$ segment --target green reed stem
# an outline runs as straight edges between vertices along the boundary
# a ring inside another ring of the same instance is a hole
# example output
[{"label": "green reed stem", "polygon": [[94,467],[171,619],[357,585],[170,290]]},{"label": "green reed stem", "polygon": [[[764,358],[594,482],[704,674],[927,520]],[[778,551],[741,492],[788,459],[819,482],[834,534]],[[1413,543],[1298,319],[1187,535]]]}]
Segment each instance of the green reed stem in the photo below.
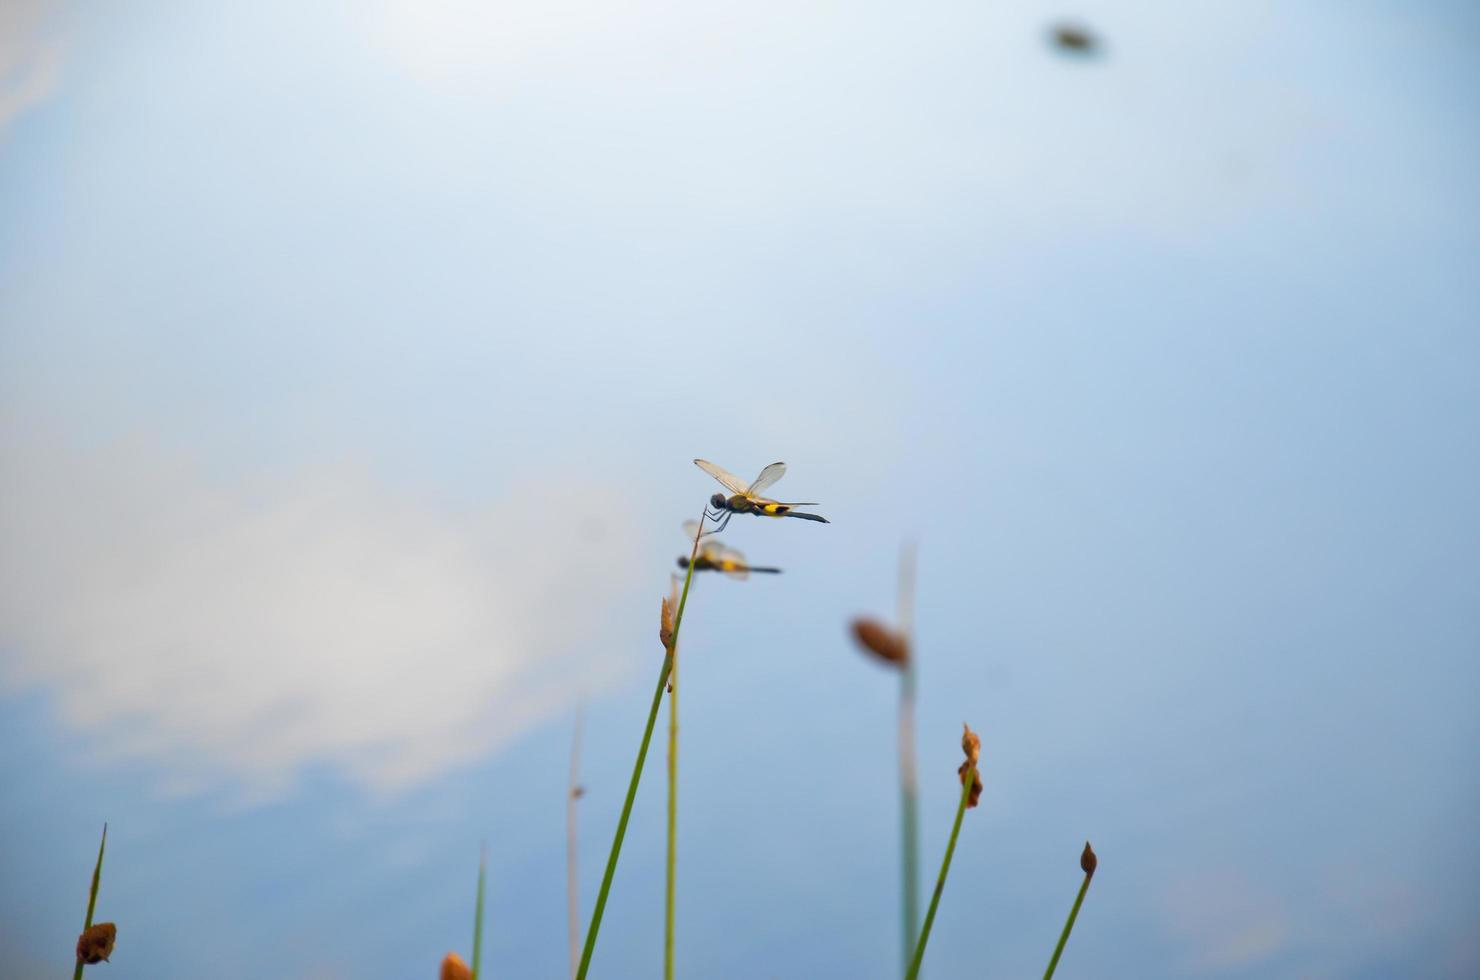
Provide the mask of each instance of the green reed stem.
[{"label": "green reed stem", "polygon": [[[100,885],[100,876],[106,842],[107,826],[105,822],[103,828],[99,851],[91,883],[89,901],[85,917],[84,932],[92,926],[95,909],[96,901]],[[81,980],[84,970],[84,963],[79,959],[75,965],[74,974],[74,980]]]},{"label": "green reed stem", "polygon": [[472,963],[471,970],[472,980],[478,980],[480,972],[482,936],[484,917],[484,903],[486,868],[486,844],[480,847],[480,860],[475,909],[475,921],[472,954]]},{"label": "green reed stem", "polygon": [[918,919],[918,864],[919,860],[918,801],[914,745],[914,680],[913,649],[900,674],[899,733],[901,814],[902,894],[902,914],[903,918],[902,947],[903,968],[907,972],[916,940],[915,930]]},{"label": "green reed stem", "polygon": [[926,947],[938,906],[945,884],[970,792],[977,777],[974,766],[963,779],[963,788],[942,865],[912,961],[906,975],[906,980],[917,980]]},{"label": "green reed stem", "polygon": [[614,874],[664,690],[672,673],[677,640],[694,565],[691,559],[675,621],[673,637],[665,654],[644,732],[603,878],[587,933],[576,980],[584,980],[589,969]]},{"label": "green reed stem", "polygon": [[686,574],[683,592],[675,618],[674,631],[670,651],[673,662],[669,685],[668,776],[667,839],[665,912],[664,967],[664,980],[672,980],[674,973],[676,847],[678,692],[678,635],[694,563],[703,529],[704,515],[701,514]]},{"label": "green reed stem", "polygon": [[1092,872],[1087,872],[1072,907],[1065,925],[1044,975],[1044,980],[1050,980],[1054,973],[1064,948],[1067,942],[1086,894],[1092,877]]},{"label": "green reed stem", "polygon": [[916,654],[913,634],[916,552],[915,544],[907,543],[901,548],[898,586],[897,625],[906,642],[907,658],[901,666],[898,717],[898,740],[901,805],[902,909],[903,922],[901,952],[903,970],[907,973],[915,943],[918,918],[918,865],[919,861],[918,800],[914,739],[915,731],[915,674]]},{"label": "green reed stem", "polygon": [[580,757],[584,718],[583,705],[577,712],[571,751],[569,780],[567,790],[567,919],[569,966],[571,978],[575,977],[580,957],[580,943],[577,846],[577,802],[581,793],[579,782]]}]

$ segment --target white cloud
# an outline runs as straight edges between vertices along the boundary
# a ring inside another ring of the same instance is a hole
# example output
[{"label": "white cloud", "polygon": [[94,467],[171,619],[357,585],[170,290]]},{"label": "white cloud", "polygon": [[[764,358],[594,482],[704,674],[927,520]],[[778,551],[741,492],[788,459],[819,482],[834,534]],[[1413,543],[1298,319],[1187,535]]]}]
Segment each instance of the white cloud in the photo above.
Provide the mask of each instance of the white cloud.
[{"label": "white cloud", "polygon": [[45,99],[53,89],[60,74],[64,46],[53,28],[55,3],[50,0],[8,0],[0,5],[0,133],[24,111]]},{"label": "white cloud", "polygon": [[211,481],[192,460],[145,444],[77,452],[29,438],[2,442],[5,501],[0,528],[0,693],[40,686],[53,696],[62,720],[93,738],[100,758],[138,758],[161,764],[174,788],[188,790],[225,784],[255,796],[281,792],[304,766],[326,762],[373,790],[395,790],[476,758],[610,681],[617,667],[609,640],[593,643],[622,587],[616,573],[631,566],[631,535],[607,518],[598,537],[576,515],[589,506],[591,486],[578,498],[566,480],[516,488],[480,512],[452,513],[393,491],[361,469],[344,465],[249,484]]}]

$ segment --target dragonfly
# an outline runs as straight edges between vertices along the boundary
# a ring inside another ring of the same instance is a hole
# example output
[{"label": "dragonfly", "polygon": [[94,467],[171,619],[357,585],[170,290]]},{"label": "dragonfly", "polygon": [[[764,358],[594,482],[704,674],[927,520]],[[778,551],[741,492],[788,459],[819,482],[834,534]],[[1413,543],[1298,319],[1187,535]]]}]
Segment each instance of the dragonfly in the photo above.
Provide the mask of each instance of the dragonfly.
[{"label": "dragonfly", "polygon": [[[720,571],[734,578],[743,580],[752,572],[759,573],[778,574],[783,570],[773,567],[750,566],[740,552],[720,545],[712,540],[701,540],[692,564],[695,571]],[[683,524],[683,533],[687,541],[692,542],[699,531],[698,522],[690,520]],[[688,554],[678,557],[678,567],[685,570],[690,566],[690,559]]]},{"label": "dragonfly", "polygon": [[753,514],[757,516],[790,517],[825,523],[829,523],[826,518],[816,514],[796,512],[793,508],[805,506],[816,506],[816,502],[798,503],[785,503],[758,496],[785,475],[786,468],[784,462],[775,462],[765,467],[754,481],[748,485],[728,471],[706,460],[695,459],[695,464],[712,476],[729,491],[729,495],[715,493],[710,499],[711,518],[717,525],[712,534],[722,531],[734,514]]}]

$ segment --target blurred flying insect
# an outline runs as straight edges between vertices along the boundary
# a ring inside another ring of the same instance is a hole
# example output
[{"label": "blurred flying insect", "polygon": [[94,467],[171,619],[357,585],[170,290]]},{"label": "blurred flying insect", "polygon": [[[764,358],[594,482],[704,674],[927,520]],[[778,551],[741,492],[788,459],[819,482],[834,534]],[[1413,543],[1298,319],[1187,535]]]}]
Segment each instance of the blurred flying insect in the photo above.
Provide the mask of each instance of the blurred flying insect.
[{"label": "blurred flying insect", "polygon": [[[694,571],[718,571],[737,579],[743,580],[751,573],[779,574],[782,570],[774,567],[759,567],[749,565],[741,553],[710,540],[702,540],[693,562]],[[698,522],[688,521],[682,526],[685,540],[692,542],[698,532]],[[677,558],[678,568],[687,569],[691,559],[685,554]]]},{"label": "blurred flying insect", "polygon": [[759,496],[760,492],[770,487],[784,475],[786,468],[784,462],[775,462],[764,468],[755,480],[748,486],[733,474],[714,464],[702,459],[695,459],[695,464],[712,476],[730,492],[730,497],[717,493],[710,498],[711,519],[718,524],[712,533],[722,531],[734,514],[750,513],[758,516],[791,517],[826,523],[827,519],[819,515],[796,512],[793,508],[803,506],[817,506],[815,502],[784,503]]}]

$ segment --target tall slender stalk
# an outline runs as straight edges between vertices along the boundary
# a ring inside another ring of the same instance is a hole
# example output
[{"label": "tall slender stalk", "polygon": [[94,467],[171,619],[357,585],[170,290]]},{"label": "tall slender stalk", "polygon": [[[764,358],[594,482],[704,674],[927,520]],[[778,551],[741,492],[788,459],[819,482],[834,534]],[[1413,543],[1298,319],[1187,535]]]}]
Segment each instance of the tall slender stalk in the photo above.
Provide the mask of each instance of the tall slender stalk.
[{"label": "tall slender stalk", "polygon": [[1075,922],[1093,875],[1097,866],[1097,858],[1087,840],[1081,859],[1081,867],[1086,873],[1065,925],[1044,975],[1044,980],[1051,980]]},{"label": "tall slender stalk", "polygon": [[906,974],[906,980],[917,980],[925,950],[939,903],[945,884],[963,817],[974,783],[978,777],[973,765],[963,777],[963,788],[942,865],[912,961]]},{"label": "tall slender stalk", "polygon": [[678,626],[681,621],[683,606],[703,529],[704,516],[702,513],[695,536],[685,583],[684,597],[680,602],[670,652],[673,662],[669,683],[668,778],[667,837],[665,905],[664,980],[673,980],[674,969],[676,846],[678,698],[679,694],[677,649],[678,645]]},{"label": "tall slender stalk", "polygon": [[[96,901],[100,885],[100,877],[106,843],[107,823],[103,827],[99,850],[94,872],[92,877],[90,891],[83,932],[91,928],[95,910]],[[81,980],[84,970],[84,964],[79,957],[74,970],[74,980]]]},{"label": "tall slender stalk", "polygon": [[486,843],[480,846],[480,861],[475,908],[475,919],[473,943],[471,972],[472,980],[478,980],[480,973],[482,936],[484,917],[484,903],[486,868]]},{"label": "tall slender stalk", "polygon": [[584,715],[583,709],[578,709],[571,750],[570,771],[567,793],[567,896],[568,944],[571,976],[574,977],[578,968],[580,953],[580,930],[578,916],[578,891],[576,809],[577,801],[582,794],[579,782],[579,767]]},{"label": "tall slender stalk", "polygon": [[620,816],[613,843],[589,926],[577,974],[577,980],[584,980],[588,972],[604,911],[655,723],[664,690],[672,672],[675,651],[693,570],[693,559],[697,554],[697,538],[674,622],[673,633],[666,650],[633,772]]},{"label": "tall slender stalk", "polygon": [[914,738],[916,656],[913,632],[916,551],[912,543],[901,548],[897,618],[899,631],[904,639],[907,656],[899,672],[898,740],[901,805],[902,905],[903,928],[901,953],[903,969],[907,972],[916,940],[915,930],[918,919],[918,798]]}]

